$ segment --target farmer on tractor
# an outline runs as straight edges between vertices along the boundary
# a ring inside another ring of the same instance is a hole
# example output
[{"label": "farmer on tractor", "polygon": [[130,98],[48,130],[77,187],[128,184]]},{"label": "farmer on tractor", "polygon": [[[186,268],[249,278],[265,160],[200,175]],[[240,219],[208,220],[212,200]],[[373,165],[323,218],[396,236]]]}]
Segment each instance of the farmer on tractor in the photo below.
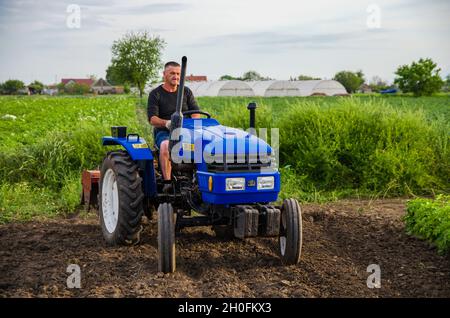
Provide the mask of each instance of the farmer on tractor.
[{"label": "farmer on tractor", "polygon": [[[142,228],[141,220],[144,213],[150,220],[157,207],[158,228],[157,232],[158,250],[158,270],[165,273],[174,272],[176,267],[175,239],[181,228],[197,226],[211,226],[217,236],[244,239],[254,237],[278,237],[280,259],[284,265],[296,265],[300,262],[302,242],[302,218],[300,205],[295,198],[284,199],[281,205],[276,205],[281,187],[280,173],[273,165],[275,150],[262,139],[243,130],[222,125],[207,112],[199,110],[191,91],[184,88],[187,60],[183,55],[181,66],[173,62],[167,63],[164,70],[164,83],[150,93],[148,105],[148,116],[150,123],[154,126],[155,142],[160,152],[159,164],[160,168],[156,169],[154,155],[144,138],[135,133],[127,134],[125,126],[111,126],[111,136],[102,136],[102,146],[120,146],[124,148],[107,151],[99,170],[83,172],[83,201],[89,207],[93,198],[98,198],[99,217],[104,240],[111,245],[138,243]],[[188,164],[180,163],[175,156],[178,146],[182,157],[190,158],[198,156],[202,161]],[[250,127],[255,127],[255,113],[256,103],[251,103],[246,107],[250,112]],[[221,159],[233,158],[232,162],[221,160],[210,163],[203,160],[213,153]],[[207,117],[192,119],[193,115],[201,115]],[[185,130],[186,134],[180,134],[180,128]],[[234,147],[235,143],[245,147]]]},{"label": "farmer on tractor", "polygon": [[[159,150],[159,162],[165,183],[162,191],[167,192],[171,190],[171,172],[172,170],[169,153],[169,134],[171,122],[170,118],[176,109],[177,96],[181,70],[180,64],[176,62],[172,61],[165,64],[163,74],[164,83],[151,91],[148,98],[148,119],[153,128],[153,132],[155,145]],[[182,111],[195,110],[200,110],[191,90],[185,86],[183,100]],[[199,118],[201,114],[192,114],[192,118]]]}]

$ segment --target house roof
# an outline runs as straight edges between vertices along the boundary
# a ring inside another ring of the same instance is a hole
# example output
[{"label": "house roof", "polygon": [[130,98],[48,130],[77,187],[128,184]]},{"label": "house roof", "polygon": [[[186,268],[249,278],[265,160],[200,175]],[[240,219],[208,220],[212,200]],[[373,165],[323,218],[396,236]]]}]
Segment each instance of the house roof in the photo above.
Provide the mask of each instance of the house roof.
[{"label": "house roof", "polygon": [[90,86],[95,82],[91,79],[82,79],[69,78],[65,78],[61,79],[61,81],[65,86],[68,82],[72,81],[78,84],[85,84],[89,86]]},{"label": "house roof", "polygon": [[202,76],[204,75],[199,76],[193,75],[192,74],[185,77],[186,81],[207,81],[207,76]]},{"label": "house roof", "polygon": [[96,81],[96,82],[91,85],[94,87],[112,87],[112,85],[110,85],[107,81],[102,78],[101,78]]}]

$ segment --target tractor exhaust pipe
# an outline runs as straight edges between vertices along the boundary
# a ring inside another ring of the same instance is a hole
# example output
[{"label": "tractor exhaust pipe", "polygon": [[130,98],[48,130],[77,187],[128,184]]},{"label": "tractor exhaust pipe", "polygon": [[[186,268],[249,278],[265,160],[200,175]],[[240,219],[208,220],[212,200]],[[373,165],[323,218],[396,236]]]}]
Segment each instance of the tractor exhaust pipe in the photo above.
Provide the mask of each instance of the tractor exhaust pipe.
[{"label": "tractor exhaust pipe", "polygon": [[257,107],[257,106],[256,102],[252,102],[248,104],[247,109],[249,110],[250,114],[250,124],[249,129],[250,127],[250,133],[255,135],[256,130],[255,117],[255,111]]},{"label": "tractor exhaust pipe", "polygon": [[184,91],[184,85],[186,69],[187,60],[186,56],[183,56],[182,59],[180,80],[177,97],[176,107],[176,111],[172,114],[171,119],[171,124],[169,138],[169,155],[171,154],[173,146],[180,141],[180,129],[177,129],[182,127],[183,121],[182,107],[183,103]]}]

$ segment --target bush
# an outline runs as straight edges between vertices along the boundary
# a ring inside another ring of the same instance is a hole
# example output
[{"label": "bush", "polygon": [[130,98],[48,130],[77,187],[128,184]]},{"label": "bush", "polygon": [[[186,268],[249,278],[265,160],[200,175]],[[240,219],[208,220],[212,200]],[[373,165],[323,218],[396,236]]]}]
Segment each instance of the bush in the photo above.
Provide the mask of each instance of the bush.
[{"label": "bush", "polygon": [[440,253],[444,253],[450,251],[450,195],[438,195],[435,200],[422,198],[412,200],[407,203],[407,213],[404,218],[406,225],[407,234],[413,235],[426,240],[436,245]]},{"label": "bush", "polygon": [[73,95],[82,95],[86,94],[90,92],[90,86],[86,84],[71,83],[64,85],[64,91],[66,94]]},{"label": "bush", "polygon": [[308,103],[299,107],[291,107],[279,121],[280,133],[280,157],[282,165],[290,165],[305,184],[311,184],[319,191],[327,191],[353,189],[360,191],[388,195],[401,195],[413,192],[430,193],[434,190],[448,190],[448,177],[450,173],[448,162],[450,155],[448,147],[449,142],[448,127],[444,125],[429,125],[422,111],[417,112],[397,110],[379,101],[375,104],[371,102],[357,103],[351,100],[342,99],[341,102],[331,107],[321,107],[314,103]]}]

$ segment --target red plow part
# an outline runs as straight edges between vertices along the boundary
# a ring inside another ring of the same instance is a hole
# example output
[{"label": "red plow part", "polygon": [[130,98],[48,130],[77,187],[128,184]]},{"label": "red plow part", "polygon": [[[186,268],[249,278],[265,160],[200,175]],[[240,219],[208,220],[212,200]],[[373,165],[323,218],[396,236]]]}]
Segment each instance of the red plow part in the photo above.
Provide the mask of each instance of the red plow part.
[{"label": "red plow part", "polygon": [[88,210],[91,208],[98,208],[98,194],[99,186],[100,170],[84,170],[82,173],[82,185],[81,204],[84,205],[85,209]]}]

